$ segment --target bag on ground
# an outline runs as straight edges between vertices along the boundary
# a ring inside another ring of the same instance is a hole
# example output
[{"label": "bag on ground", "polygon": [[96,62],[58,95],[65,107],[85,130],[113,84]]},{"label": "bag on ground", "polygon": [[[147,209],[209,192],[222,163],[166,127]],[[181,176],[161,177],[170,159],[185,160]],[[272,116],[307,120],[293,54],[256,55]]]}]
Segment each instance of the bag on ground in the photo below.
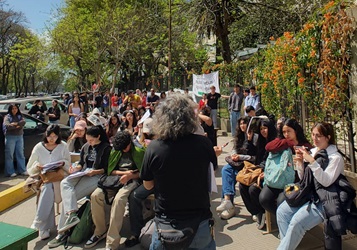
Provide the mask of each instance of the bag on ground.
[{"label": "bag on ground", "polygon": [[80,219],[80,221],[73,229],[69,230],[69,234],[68,241],[69,243],[78,244],[84,241],[84,240],[88,240],[92,235],[94,231],[94,224],[92,219],[91,206],[90,202],[88,199],[79,209],[77,212],[77,215]]},{"label": "bag on ground", "polygon": [[270,152],[266,161],[264,172],[264,185],[268,185],[270,187],[278,189],[283,189],[287,184],[294,183],[295,177],[295,173],[293,163],[292,153],[290,148],[277,153]]},{"label": "bag on ground", "polygon": [[236,177],[237,182],[238,182],[244,185],[249,186],[255,183],[257,183],[258,178],[263,171],[264,170],[260,167],[255,165],[254,164],[247,161],[244,161],[244,166],[242,170],[238,172],[237,176]]}]

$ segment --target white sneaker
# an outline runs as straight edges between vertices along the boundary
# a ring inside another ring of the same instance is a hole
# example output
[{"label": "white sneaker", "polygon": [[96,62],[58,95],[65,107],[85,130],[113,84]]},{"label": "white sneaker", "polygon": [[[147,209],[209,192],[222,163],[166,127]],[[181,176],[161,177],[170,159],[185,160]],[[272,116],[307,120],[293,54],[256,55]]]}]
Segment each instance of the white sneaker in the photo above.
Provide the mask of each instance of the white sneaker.
[{"label": "white sneaker", "polygon": [[235,217],[235,208],[234,206],[232,207],[227,209],[222,212],[220,216],[221,218],[222,219],[227,220],[233,217],[234,215]]},{"label": "white sneaker", "polygon": [[258,216],[254,215],[253,214],[252,219],[254,222],[257,222],[257,217]]},{"label": "white sneaker", "polygon": [[29,176],[28,172],[26,171],[20,174],[24,176]]},{"label": "white sneaker", "polygon": [[17,175],[18,174],[14,173],[9,176],[11,177],[16,177]]},{"label": "white sneaker", "polygon": [[221,204],[216,208],[216,212],[223,212],[223,211],[228,209],[234,207],[231,201],[229,200],[224,200],[226,199],[222,200]]},{"label": "white sneaker", "polygon": [[39,233],[39,236],[41,240],[45,240],[49,238],[50,236],[50,229],[49,229],[42,231],[40,229]]}]

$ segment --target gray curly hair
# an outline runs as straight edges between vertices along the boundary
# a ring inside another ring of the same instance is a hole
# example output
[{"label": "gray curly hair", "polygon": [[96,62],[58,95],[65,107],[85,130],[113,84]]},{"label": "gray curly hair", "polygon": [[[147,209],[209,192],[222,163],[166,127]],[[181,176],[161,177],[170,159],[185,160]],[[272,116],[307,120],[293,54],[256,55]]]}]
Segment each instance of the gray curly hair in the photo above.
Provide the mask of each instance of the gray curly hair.
[{"label": "gray curly hair", "polygon": [[155,111],[153,118],[153,123],[152,128],[155,135],[157,139],[165,140],[169,139],[176,140],[181,137],[195,132],[197,128],[197,118],[195,113],[195,109],[198,106],[194,102],[185,95],[174,93],[176,94],[172,94],[159,104]]}]

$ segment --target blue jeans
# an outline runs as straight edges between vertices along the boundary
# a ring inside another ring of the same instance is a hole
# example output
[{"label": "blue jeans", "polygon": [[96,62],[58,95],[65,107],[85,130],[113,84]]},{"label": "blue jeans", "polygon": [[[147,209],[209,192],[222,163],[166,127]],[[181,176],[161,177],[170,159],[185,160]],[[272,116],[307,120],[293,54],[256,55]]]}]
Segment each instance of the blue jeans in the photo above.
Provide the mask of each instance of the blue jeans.
[{"label": "blue jeans", "polygon": [[238,171],[237,169],[228,164],[224,166],[221,171],[222,177],[222,198],[224,198],[224,195],[228,195],[232,197],[231,198],[232,203],[236,192],[235,189],[236,182],[236,178]]},{"label": "blue jeans", "polygon": [[[188,249],[199,249],[212,250],[216,249],[216,244],[211,234],[211,229],[209,225],[209,220],[205,220],[200,223],[197,232],[193,240]],[[155,224],[155,229],[153,234],[152,237],[152,241],[150,246],[150,250],[164,249],[161,242],[158,238],[157,230]]]},{"label": "blue jeans", "polygon": [[280,234],[281,240],[277,250],[290,250],[296,249],[303,237],[306,232],[314,227],[319,224],[323,222],[322,207],[321,203],[318,204],[312,203],[309,211],[307,210],[309,203],[304,204],[302,207],[290,207],[285,200],[277,209],[277,216],[276,216]]},{"label": "blue jeans", "polygon": [[15,173],[14,164],[14,153],[16,158],[17,164],[17,171],[18,173],[22,173],[26,171],[25,161],[24,150],[24,146],[23,135],[6,135],[5,138],[5,175],[9,176],[14,173]]},{"label": "blue jeans", "polygon": [[230,119],[231,133],[233,138],[236,134],[236,130],[237,122],[240,117],[241,116],[240,111],[231,111],[230,114]]},{"label": "blue jeans", "polygon": [[75,121],[76,123],[75,118],[74,116],[70,116],[69,120],[70,122],[70,127],[73,129],[75,125]]}]

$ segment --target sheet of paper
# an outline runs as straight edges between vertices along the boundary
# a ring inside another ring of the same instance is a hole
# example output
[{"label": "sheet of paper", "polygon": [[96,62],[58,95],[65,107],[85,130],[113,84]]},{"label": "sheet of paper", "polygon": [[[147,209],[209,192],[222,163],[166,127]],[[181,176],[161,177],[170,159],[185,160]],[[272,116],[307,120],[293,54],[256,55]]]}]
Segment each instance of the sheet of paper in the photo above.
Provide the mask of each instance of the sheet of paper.
[{"label": "sheet of paper", "polygon": [[210,190],[211,194],[213,192],[218,193],[217,184],[216,185],[215,174],[213,165],[210,161],[209,170],[210,186]]},{"label": "sheet of paper", "polygon": [[79,171],[71,174],[66,178],[71,179],[81,177],[86,175],[91,169],[87,168],[89,169],[87,169],[83,171]]}]

